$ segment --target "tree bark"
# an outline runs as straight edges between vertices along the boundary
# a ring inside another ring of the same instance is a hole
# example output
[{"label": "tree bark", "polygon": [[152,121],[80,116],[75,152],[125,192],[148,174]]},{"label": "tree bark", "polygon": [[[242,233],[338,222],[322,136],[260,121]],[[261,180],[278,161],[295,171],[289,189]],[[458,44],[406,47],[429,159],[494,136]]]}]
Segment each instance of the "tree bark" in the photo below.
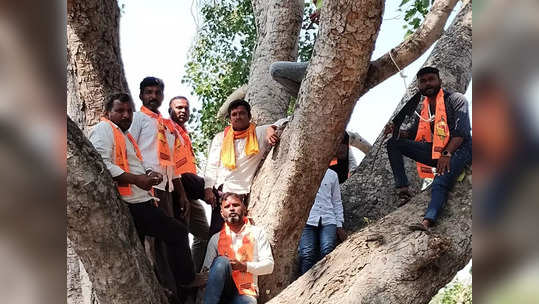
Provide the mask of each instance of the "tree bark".
[{"label": "tree bark", "polygon": [[[471,184],[469,180],[457,184],[451,193],[436,227],[430,233],[409,231],[406,225],[421,219],[430,196],[430,192],[420,192],[405,206],[397,209],[392,203],[393,199],[392,175],[387,159],[381,135],[370,152],[361,164],[358,172],[347,181],[342,189],[345,208],[345,223],[349,229],[356,230],[365,225],[362,216],[368,216],[373,223],[352,235],[334,251],[277,296],[269,303],[288,303],[293,301],[299,303],[364,303],[428,303],[438,290],[447,284],[471,259],[472,246],[471,217]],[[441,76],[446,86],[464,92],[471,78],[471,3],[466,2],[451,26],[438,42],[425,64],[437,66],[441,71]],[[416,91],[415,84],[412,84],[401,104]],[[414,162],[408,162],[408,172],[416,172]]]},{"label": "tree bark", "polygon": [[268,303],[382,303],[386,304],[417,303],[428,303],[435,294],[453,278],[457,271],[463,268],[471,258],[472,241],[471,198],[471,184],[467,181],[457,185],[452,193],[438,224],[430,233],[409,230],[405,225],[418,221],[425,209],[425,202],[429,200],[431,194],[424,192],[413,198],[411,202],[388,215],[379,221],[352,235],[343,243],[271,301]]},{"label": "tree bark", "polygon": [[[370,220],[379,219],[393,211],[398,207],[394,193],[393,176],[389,163],[383,135],[380,134],[370,151],[365,157],[352,176],[343,184],[341,188],[345,213],[345,228],[354,231],[362,227]],[[452,24],[437,43],[424,65],[431,65],[439,68],[443,87],[463,93],[465,92],[471,79],[472,57],[472,30],[471,26],[472,12],[471,3],[467,2],[456,17]],[[405,157],[405,165],[409,178],[411,191],[417,193],[420,189],[420,180],[417,175],[415,162]],[[405,95],[397,108],[396,114],[408,99],[417,92],[416,80],[410,84]]]},{"label": "tree bark", "polygon": [[404,41],[390,51],[371,63],[365,85],[365,92],[374,87],[386,79],[398,72],[398,68],[395,66],[395,62],[401,69],[417,59],[435,42],[439,39],[443,32],[444,27],[450,15],[458,0],[446,0],[442,1],[435,1],[420,27],[411,35],[407,37]]},{"label": "tree bark", "polygon": [[132,220],[125,204],[120,200],[116,190],[112,187],[113,181],[101,158],[73,121],[68,118],[67,132],[67,167],[69,168],[67,178],[67,230],[68,238],[72,241],[73,247],[85,266],[98,299],[100,303],[168,303],[160,287],[141,246]]},{"label": "tree bark", "polygon": [[68,114],[85,133],[90,125],[91,126],[98,122],[102,113],[103,101],[111,94],[117,92],[128,92],[128,86],[125,79],[119,44],[119,18],[120,12],[116,0],[94,0],[86,1],[68,0],[67,5],[67,85],[68,89],[67,108]]},{"label": "tree bark", "polygon": [[383,1],[373,0],[360,2],[339,0],[325,2],[321,18],[322,26],[312,59],[300,92],[297,109],[282,137],[280,145],[273,153],[273,161],[268,158],[255,180],[252,188],[250,208],[256,224],[264,227],[273,249],[275,264],[273,274],[259,278],[262,303],[277,294],[293,280],[293,262],[299,238],[303,226],[296,223],[304,223],[321,180],[354,106],[361,88],[362,82],[366,75],[380,25],[384,5]]},{"label": "tree bark", "polygon": [[290,96],[279,83],[273,80],[269,72],[270,64],[276,61],[296,61],[298,53],[298,39],[302,22],[304,2],[303,0],[252,0],[257,29],[257,42],[250,71],[248,88],[246,98],[253,108],[253,121],[259,124],[271,123],[286,116],[290,100]]}]

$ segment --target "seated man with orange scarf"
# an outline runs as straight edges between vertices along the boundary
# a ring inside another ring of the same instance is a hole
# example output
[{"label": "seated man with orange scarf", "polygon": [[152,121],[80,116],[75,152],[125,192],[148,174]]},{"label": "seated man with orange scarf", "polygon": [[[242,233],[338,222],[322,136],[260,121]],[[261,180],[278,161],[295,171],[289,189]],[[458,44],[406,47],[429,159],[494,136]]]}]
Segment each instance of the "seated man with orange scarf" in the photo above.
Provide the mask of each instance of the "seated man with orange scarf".
[{"label": "seated man with orange scarf", "polygon": [[279,139],[275,133],[276,127],[287,120],[282,119],[271,125],[255,126],[251,121],[250,104],[242,99],[232,101],[228,108],[228,115],[230,119],[231,126],[226,127],[224,131],[217,134],[212,141],[209,152],[205,173],[205,189],[204,193],[205,201],[213,206],[212,217],[210,227],[210,236],[221,230],[223,223],[220,213],[218,201],[219,191],[236,193],[241,195],[243,202],[247,204],[247,196],[250,191],[251,184],[258,167],[264,156],[264,151],[276,143]]},{"label": "seated man with orange scarf", "polygon": [[[447,198],[448,193],[452,188],[465,167],[471,164],[472,158],[472,141],[467,99],[463,95],[457,92],[450,92],[442,89],[439,70],[433,67],[423,67],[417,74],[419,93],[414,96],[386,128],[385,133],[393,133],[392,137],[387,143],[388,156],[394,176],[399,200],[399,206],[403,205],[412,197],[407,187],[409,185],[404,166],[403,155],[416,161],[418,173],[421,178],[433,178],[430,202],[423,220],[420,224],[410,226],[410,228],[425,230],[434,224]],[[421,114],[415,111],[417,118],[409,131],[400,130],[400,125],[407,115],[413,115],[422,95],[426,97],[423,100]]]},{"label": "seated man with orange scarf", "polygon": [[209,271],[204,300],[204,304],[231,303],[255,303],[258,295],[258,276],[272,273],[274,264],[271,248],[263,230],[251,224],[246,218],[246,208],[240,195],[233,193],[225,193],[223,196],[220,211],[225,223],[220,232],[213,235],[209,242],[203,268]]}]

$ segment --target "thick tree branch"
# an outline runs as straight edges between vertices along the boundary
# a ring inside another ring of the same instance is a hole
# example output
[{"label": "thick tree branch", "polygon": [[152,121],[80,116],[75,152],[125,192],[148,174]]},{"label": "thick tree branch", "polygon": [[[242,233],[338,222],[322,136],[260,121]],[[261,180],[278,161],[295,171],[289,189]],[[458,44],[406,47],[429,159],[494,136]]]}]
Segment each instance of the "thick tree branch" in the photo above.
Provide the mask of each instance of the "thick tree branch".
[{"label": "thick tree branch", "polygon": [[314,55],[308,68],[299,96],[295,113],[282,137],[280,145],[265,162],[251,189],[251,200],[250,207],[256,223],[265,229],[273,250],[275,265],[273,274],[260,277],[261,302],[273,297],[293,280],[294,258],[301,231],[306,220],[318,188],[339,140],[358,98],[362,83],[358,83],[357,79],[364,79],[366,74],[381,22],[384,4],[382,0],[357,1],[353,0],[335,0],[325,2],[321,17],[321,31],[315,47]]},{"label": "thick tree branch", "polygon": [[421,25],[417,30],[398,45],[382,56],[371,63],[369,69],[364,88],[364,92],[369,90],[386,79],[398,72],[398,70],[393,61],[394,60],[401,70],[420,57],[433,43],[437,41],[442,34],[444,26],[447,20],[458,0],[436,0]]},{"label": "thick tree branch", "polygon": [[404,303],[413,304],[428,303],[433,296],[454,277],[457,271],[463,268],[470,261],[472,252],[471,184],[467,181],[457,185],[446,205],[444,215],[437,226],[429,233],[408,230],[407,225],[417,221],[422,215],[430,194],[425,192],[417,196],[410,202],[377,222],[354,234],[306,273],[268,303],[374,303],[397,304]]}]

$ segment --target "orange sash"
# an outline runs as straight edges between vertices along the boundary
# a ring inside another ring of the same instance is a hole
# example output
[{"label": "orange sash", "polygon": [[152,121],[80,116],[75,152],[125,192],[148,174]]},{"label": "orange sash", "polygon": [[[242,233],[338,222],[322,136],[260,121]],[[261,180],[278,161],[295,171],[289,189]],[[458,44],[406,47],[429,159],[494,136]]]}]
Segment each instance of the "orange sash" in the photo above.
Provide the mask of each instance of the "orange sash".
[{"label": "orange sash", "polygon": [[[433,143],[432,154],[432,159],[439,159],[450,138],[450,134],[449,127],[447,123],[447,117],[444,99],[444,94],[441,88],[436,97],[436,104],[434,126],[434,137],[433,139],[429,117],[429,110],[430,98],[425,98],[423,102],[423,108],[421,114],[422,119],[419,120],[418,130],[415,141],[431,142]],[[421,178],[434,178],[434,175],[430,166],[417,162],[417,167],[418,173]]]},{"label": "orange sash", "polygon": [[224,137],[221,150],[220,159],[224,167],[230,170],[234,170],[236,167],[235,151],[234,140],[237,139],[246,138],[245,151],[246,155],[253,155],[259,153],[259,147],[256,134],[256,126],[251,122],[249,126],[246,130],[240,131],[236,131],[230,132],[230,130],[233,130],[231,126],[227,126],[224,131]]},{"label": "orange sash", "polygon": [[[161,114],[158,114],[153,112],[144,106],[141,107],[141,112],[147,115],[152,118],[157,120],[157,125],[158,129],[157,136],[157,149],[159,162],[161,166],[165,167],[170,166],[174,166],[174,172],[176,175],[180,175],[181,168],[185,161],[185,160],[182,161],[181,149],[182,145],[178,133],[175,129],[172,121],[167,119],[162,118]],[[172,151],[171,153],[168,143],[166,135],[166,129],[173,133],[175,137],[173,153]]]},{"label": "orange sash", "polygon": [[187,173],[191,173],[196,174],[197,172],[196,164],[191,142],[188,131],[181,126],[173,121],[176,130],[181,137],[184,141],[184,145],[181,146],[180,150],[181,158],[179,162],[180,168],[180,174]]},{"label": "orange sash", "polygon": [[[129,173],[129,166],[127,156],[125,139],[123,134],[117,126],[111,121],[103,117],[100,119],[107,122],[111,127],[113,131],[114,136],[115,152],[114,163],[127,173]],[[126,196],[132,194],[131,187],[129,184],[118,184],[117,187],[120,195]],[[127,137],[133,145],[136,152],[137,158],[142,161],[141,153],[134,139],[129,132],[127,133]]]},{"label": "orange sash", "polygon": [[[218,254],[221,256],[225,256],[232,260],[237,260],[241,262],[248,262],[253,261],[254,249],[254,240],[250,231],[251,225],[246,217],[243,218],[244,226],[242,229],[249,231],[242,239],[242,246],[238,249],[238,253],[236,254],[232,246],[232,241],[231,230],[227,223],[224,224],[219,236],[218,247]],[[240,295],[246,295],[257,296],[256,290],[254,283],[253,274],[246,272],[242,272],[238,270],[234,270],[232,273],[232,277]]]}]

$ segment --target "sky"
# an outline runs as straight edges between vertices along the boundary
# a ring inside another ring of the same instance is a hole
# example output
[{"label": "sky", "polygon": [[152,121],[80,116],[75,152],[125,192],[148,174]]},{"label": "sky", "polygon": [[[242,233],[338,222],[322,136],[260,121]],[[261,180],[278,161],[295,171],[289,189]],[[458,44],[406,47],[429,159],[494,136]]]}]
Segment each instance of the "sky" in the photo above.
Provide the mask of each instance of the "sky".
[{"label": "sky", "polygon": [[[164,116],[168,116],[167,109],[169,99],[180,94],[190,99],[191,107],[200,108],[200,103],[195,95],[191,95],[191,89],[180,82],[185,73],[184,67],[187,62],[189,52],[196,35],[197,25],[195,19],[198,0],[119,0],[122,11],[120,22],[120,43],[125,72],[129,87],[138,108],[142,104],[138,98],[138,85],[145,76],[157,76],[165,82],[164,101],[160,110]],[[372,144],[387,122],[406,91],[402,78],[396,74],[372,89],[359,100],[352,114],[347,130],[357,132]],[[387,0],[384,17],[373,55],[373,60],[389,51],[403,40],[406,31],[402,28],[403,22],[402,14],[396,11],[401,0]],[[428,56],[432,48],[403,70],[407,83],[411,82],[414,76]],[[365,155],[357,149],[351,150],[359,162]],[[460,1],[447,22],[447,27],[460,8]],[[471,83],[465,95],[470,103],[471,110]],[[463,278],[470,276],[465,268],[458,275]]]}]

